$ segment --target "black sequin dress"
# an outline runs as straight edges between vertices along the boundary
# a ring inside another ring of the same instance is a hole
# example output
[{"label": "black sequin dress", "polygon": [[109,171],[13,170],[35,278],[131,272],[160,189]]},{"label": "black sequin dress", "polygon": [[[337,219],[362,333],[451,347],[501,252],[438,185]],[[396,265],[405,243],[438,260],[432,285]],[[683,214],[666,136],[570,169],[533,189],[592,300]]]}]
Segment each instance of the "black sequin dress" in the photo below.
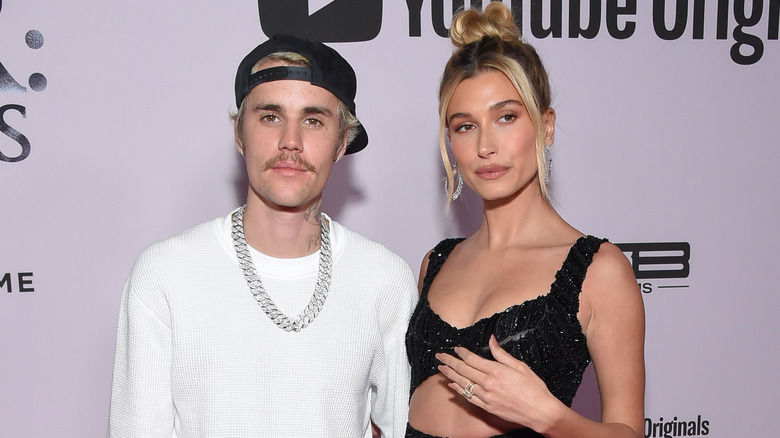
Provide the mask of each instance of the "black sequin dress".
[{"label": "black sequin dress", "polygon": [[[549,293],[513,306],[480,320],[468,327],[456,328],[447,323],[431,310],[427,298],[429,288],[450,253],[463,239],[448,239],[441,242],[431,252],[419,302],[411,318],[406,337],[407,355],[411,365],[411,382],[410,395],[425,380],[438,372],[439,361],[434,356],[441,351],[454,355],[454,347],[461,346],[485,358],[493,359],[487,343],[493,334],[501,346],[514,357],[526,363],[546,384],[551,393],[568,406],[571,405],[590,359],[585,336],[577,316],[579,309],[579,293],[588,268],[604,239],[588,236],[579,239],[571,248],[562,266],[557,272]],[[541,437],[541,435],[526,429],[498,436]],[[431,437],[409,427],[406,437]]]}]

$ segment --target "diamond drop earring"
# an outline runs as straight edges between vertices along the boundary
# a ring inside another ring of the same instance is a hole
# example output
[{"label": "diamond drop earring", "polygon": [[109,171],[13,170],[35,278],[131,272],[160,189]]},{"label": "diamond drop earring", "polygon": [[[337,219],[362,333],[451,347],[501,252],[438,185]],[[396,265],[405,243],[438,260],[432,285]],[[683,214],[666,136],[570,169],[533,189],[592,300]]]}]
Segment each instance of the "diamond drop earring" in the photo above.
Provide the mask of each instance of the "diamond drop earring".
[{"label": "diamond drop earring", "polygon": [[[453,166],[453,174],[457,174],[457,185],[452,195],[452,199],[453,201],[457,200],[460,196],[462,192],[463,182],[462,176],[457,164]],[[444,186],[445,196],[449,195],[448,194],[448,183],[446,178],[444,182]]]},{"label": "diamond drop earring", "polygon": [[546,170],[544,178],[544,182],[545,184],[549,184],[550,176],[552,168],[552,159],[547,157],[550,150],[550,145],[545,145],[544,148],[544,158],[546,162]]}]

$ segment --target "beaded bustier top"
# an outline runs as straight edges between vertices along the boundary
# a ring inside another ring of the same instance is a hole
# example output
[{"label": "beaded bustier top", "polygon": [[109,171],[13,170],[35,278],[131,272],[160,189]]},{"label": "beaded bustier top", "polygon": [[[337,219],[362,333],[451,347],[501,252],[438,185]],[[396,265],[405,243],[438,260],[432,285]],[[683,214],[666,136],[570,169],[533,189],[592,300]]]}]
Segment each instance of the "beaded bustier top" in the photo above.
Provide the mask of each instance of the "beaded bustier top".
[{"label": "beaded bustier top", "polygon": [[579,306],[579,293],[588,268],[600,246],[606,240],[588,236],[579,239],[571,248],[562,266],[557,272],[549,293],[513,306],[478,321],[470,326],[458,329],[440,318],[430,307],[427,298],[428,290],[449,254],[462,239],[448,239],[441,242],[431,251],[419,302],[411,318],[406,337],[406,348],[411,367],[411,382],[410,395],[425,380],[438,372],[437,366],[441,363],[434,357],[437,352],[444,352],[454,355],[454,347],[461,346],[485,358],[493,359],[488,346],[489,339],[492,333],[504,349],[514,357],[526,363],[546,384],[551,393],[568,406],[571,405],[590,359],[585,337],[577,317]]}]

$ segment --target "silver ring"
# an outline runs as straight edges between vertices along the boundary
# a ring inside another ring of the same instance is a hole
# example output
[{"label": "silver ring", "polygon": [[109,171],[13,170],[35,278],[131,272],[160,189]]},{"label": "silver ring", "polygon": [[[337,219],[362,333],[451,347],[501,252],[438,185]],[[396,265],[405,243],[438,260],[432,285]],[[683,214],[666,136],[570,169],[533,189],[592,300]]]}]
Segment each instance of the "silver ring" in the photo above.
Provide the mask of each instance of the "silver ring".
[{"label": "silver ring", "polygon": [[473,395],[474,382],[473,382],[469,380],[467,384],[463,387],[462,395],[468,399],[471,399]]}]

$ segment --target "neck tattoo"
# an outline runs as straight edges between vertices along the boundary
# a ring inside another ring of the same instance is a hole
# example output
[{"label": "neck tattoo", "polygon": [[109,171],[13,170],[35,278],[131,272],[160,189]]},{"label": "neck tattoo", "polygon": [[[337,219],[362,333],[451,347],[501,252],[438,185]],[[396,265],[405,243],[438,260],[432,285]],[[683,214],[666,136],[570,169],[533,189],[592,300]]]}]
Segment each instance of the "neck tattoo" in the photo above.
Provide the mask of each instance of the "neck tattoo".
[{"label": "neck tattoo", "polygon": [[268,317],[279,327],[286,331],[298,332],[307,326],[319,313],[327,297],[331,280],[332,268],[332,257],[329,236],[325,219],[320,214],[321,242],[317,280],[313,294],[307,306],[294,320],[283,314],[277,307],[266,291],[258,275],[250,254],[244,233],[243,224],[243,216],[246,204],[233,214],[231,235],[238,260],[250,290],[258,304]]}]

